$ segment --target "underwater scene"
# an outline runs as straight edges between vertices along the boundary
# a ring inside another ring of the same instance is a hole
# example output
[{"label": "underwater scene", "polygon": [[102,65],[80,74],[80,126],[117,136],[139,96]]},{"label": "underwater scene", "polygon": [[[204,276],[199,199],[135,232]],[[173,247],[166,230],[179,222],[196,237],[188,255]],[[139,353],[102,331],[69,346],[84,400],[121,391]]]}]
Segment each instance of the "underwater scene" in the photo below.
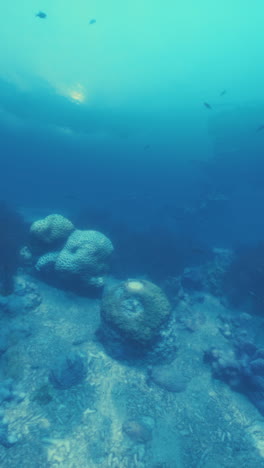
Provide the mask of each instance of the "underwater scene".
[{"label": "underwater scene", "polygon": [[2,5],[0,19],[0,468],[264,468],[264,60],[264,5],[262,0],[165,0],[13,0]]}]

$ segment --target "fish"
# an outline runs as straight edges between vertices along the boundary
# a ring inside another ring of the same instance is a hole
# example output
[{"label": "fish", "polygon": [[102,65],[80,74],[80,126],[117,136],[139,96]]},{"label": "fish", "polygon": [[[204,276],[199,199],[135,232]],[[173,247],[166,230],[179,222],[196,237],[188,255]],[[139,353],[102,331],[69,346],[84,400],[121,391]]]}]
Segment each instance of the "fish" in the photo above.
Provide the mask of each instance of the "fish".
[{"label": "fish", "polygon": [[263,124],[259,126],[256,131],[259,132],[259,131],[263,131],[264,129],[264,124]]},{"label": "fish", "polygon": [[220,94],[221,97],[225,95],[227,92],[226,90],[223,90]]},{"label": "fish", "polygon": [[212,106],[207,102],[205,102],[203,103],[206,108],[212,110]]},{"label": "fish", "polygon": [[191,251],[192,253],[202,255],[207,255],[209,251],[209,250],[204,249],[206,248],[201,248],[197,247],[196,248],[192,248]]},{"label": "fish", "polygon": [[41,18],[41,19],[45,19],[47,16],[47,14],[41,11],[40,11],[34,16]]},{"label": "fish", "polygon": [[91,25],[96,23],[96,19],[91,19],[89,22],[90,26]]},{"label": "fish", "polygon": [[256,300],[260,302],[264,302],[263,298],[259,296],[253,291],[252,290],[247,293],[256,299]]}]

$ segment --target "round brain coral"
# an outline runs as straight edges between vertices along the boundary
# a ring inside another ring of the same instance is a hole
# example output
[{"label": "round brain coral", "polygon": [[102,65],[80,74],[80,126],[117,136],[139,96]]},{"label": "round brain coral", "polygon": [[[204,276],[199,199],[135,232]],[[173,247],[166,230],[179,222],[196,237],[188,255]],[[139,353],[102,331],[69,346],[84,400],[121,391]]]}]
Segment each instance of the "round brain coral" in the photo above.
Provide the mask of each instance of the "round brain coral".
[{"label": "round brain coral", "polygon": [[148,281],[144,280],[129,280],[112,288],[104,295],[101,305],[101,317],[109,326],[118,331],[120,335],[138,343],[147,344],[158,336],[162,323],[168,318],[171,308],[167,298],[159,287]]},{"label": "round brain coral", "polygon": [[113,251],[113,246],[110,240],[103,234],[99,232],[91,230],[82,231],[80,230],[75,230],[69,237],[64,247],[58,255],[55,265],[55,270],[63,276],[68,279],[71,277],[78,278],[82,284],[89,286],[96,287],[102,286],[104,282],[103,276],[106,272],[108,270],[110,257]]},{"label": "round brain coral", "polygon": [[38,220],[33,223],[30,228],[30,232],[31,240],[35,246],[44,249],[57,247],[66,241],[71,232],[74,230],[74,225],[68,219],[61,215],[57,214],[53,214],[48,216],[43,219]]}]

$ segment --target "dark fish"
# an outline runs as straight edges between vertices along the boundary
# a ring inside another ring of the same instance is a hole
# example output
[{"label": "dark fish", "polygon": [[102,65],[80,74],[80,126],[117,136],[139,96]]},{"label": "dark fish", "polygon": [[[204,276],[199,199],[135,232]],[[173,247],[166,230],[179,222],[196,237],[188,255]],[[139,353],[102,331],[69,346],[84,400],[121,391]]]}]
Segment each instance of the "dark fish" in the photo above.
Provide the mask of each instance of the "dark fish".
[{"label": "dark fish", "polygon": [[198,248],[192,248],[191,251],[192,253],[202,255],[207,255],[209,251],[203,248],[196,247]]},{"label": "dark fish", "polygon": [[264,124],[260,125],[257,129],[257,132],[262,131],[264,130]]},{"label": "dark fish", "polygon": [[41,18],[41,19],[45,19],[47,16],[47,14],[41,11],[40,11],[34,16]]},{"label": "dark fish", "polygon": [[77,195],[73,193],[74,194],[68,194],[64,195],[64,198],[70,200],[74,200],[78,199],[78,196]]},{"label": "dark fish", "polygon": [[225,90],[223,90],[220,94],[221,97],[225,95],[227,91]]},{"label": "dark fish", "polygon": [[259,296],[253,291],[249,291],[248,294],[255,298],[256,300],[260,302],[264,302],[263,298]]},{"label": "dark fish", "polygon": [[89,22],[90,26],[91,25],[96,23],[96,19],[91,19]]},{"label": "dark fish", "polygon": [[212,108],[210,104],[206,102],[203,103],[206,108],[211,110]]}]

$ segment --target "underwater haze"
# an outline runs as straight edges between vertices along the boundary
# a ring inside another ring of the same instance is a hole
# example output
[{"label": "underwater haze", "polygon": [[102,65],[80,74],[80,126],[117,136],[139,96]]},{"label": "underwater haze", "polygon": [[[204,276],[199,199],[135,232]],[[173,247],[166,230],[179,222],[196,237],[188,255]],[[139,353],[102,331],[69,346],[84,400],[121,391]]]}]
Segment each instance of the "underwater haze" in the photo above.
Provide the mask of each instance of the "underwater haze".
[{"label": "underwater haze", "polygon": [[[261,0],[224,2],[195,1],[179,2],[171,1],[95,2],[77,1],[73,3],[65,1],[25,2],[14,1],[3,7],[0,21],[1,33],[1,76],[0,89],[2,164],[1,179],[2,197],[29,208],[51,205],[58,209],[74,208],[95,199],[101,204],[111,204],[111,209],[118,209],[120,199],[138,198],[147,212],[156,203],[156,215],[160,216],[162,201],[184,204],[201,196],[205,197],[215,191],[229,197],[239,225],[235,237],[241,236],[241,216],[239,204],[242,197],[251,220],[263,233],[263,225],[257,220],[261,193],[262,171],[263,132],[255,132],[263,122],[262,5]],[[35,16],[42,9],[47,16],[43,19]]]},{"label": "underwater haze", "polygon": [[264,91],[263,30],[264,4],[262,0],[125,0],[13,0],[0,7],[0,431],[0,467],[5,468],[209,468],[264,468],[264,215]]}]

